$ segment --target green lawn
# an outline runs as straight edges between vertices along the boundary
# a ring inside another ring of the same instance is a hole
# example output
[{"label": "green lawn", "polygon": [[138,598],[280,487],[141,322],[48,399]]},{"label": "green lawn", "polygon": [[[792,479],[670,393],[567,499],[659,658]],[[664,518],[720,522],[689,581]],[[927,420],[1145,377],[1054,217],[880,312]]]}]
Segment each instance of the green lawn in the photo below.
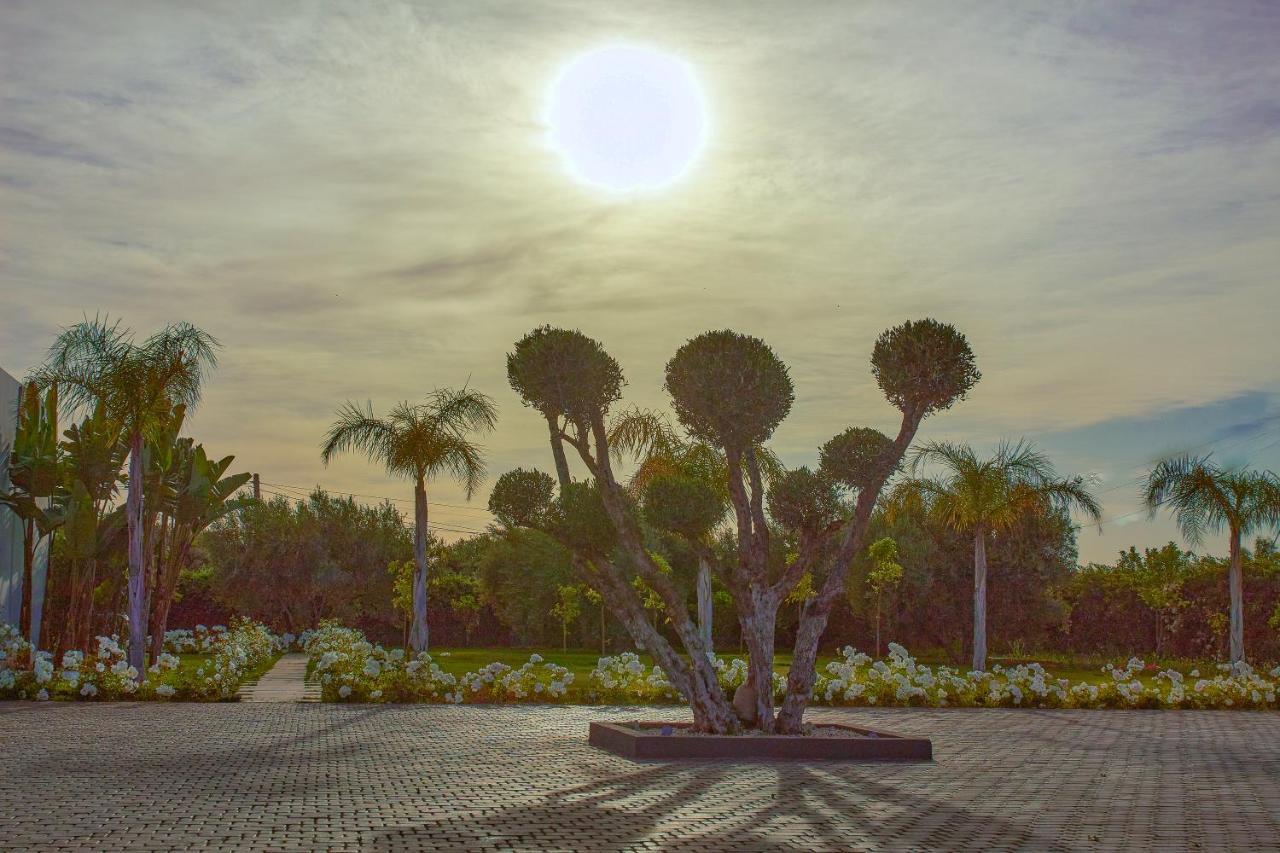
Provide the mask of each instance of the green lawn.
[{"label": "green lawn", "polygon": [[[431,655],[443,670],[457,676],[477,670],[494,661],[517,667],[528,661],[530,655],[537,653],[545,660],[568,668],[579,682],[587,678],[601,656],[598,652],[573,649],[565,652],[558,649],[538,648],[432,648]],[[1102,663],[1048,662],[1041,663],[1054,678],[1066,678],[1074,683],[1081,682],[1098,684],[1110,681],[1110,676],[1101,671]],[[989,666],[997,664],[1008,667],[1031,662],[1031,658],[993,657],[989,659]],[[792,660],[790,653],[780,652],[775,657],[775,670],[785,674]],[[954,665],[945,660],[924,658],[918,662],[931,666]],[[829,662],[835,660],[836,656],[821,656],[818,661],[819,672]],[[742,657],[735,648],[719,652],[725,658]],[[1200,671],[1206,674],[1214,670],[1212,664],[1200,664]],[[647,666],[653,666],[653,660],[646,654],[640,654],[641,660]],[[1187,670],[1186,662],[1180,662],[1179,669]],[[1143,675],[1140,680],[1149,682],[1150,676]],[[1123,661],[1115,660],[1116,665],[1121,666]],[[619,653],[611,650],[610,655]]]}]

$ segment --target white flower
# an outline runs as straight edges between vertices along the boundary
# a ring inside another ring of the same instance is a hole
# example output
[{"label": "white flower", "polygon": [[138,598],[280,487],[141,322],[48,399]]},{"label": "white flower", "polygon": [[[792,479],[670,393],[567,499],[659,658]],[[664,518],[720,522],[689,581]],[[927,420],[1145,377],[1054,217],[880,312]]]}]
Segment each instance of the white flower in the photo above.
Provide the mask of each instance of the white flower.
[{"label": "white flower", "polygon": [[343,684],[339,689],[338,693],[341,698],[348,698],[351,694],[352,690],[350,686]]},{"label": "white flower", "polygon": [[383,695],[383,691],[380,689],[374,689],[370,694],[371,699],[378,699]]},{"label": "white flower", "polygon": [[92,683],[86,682],[81,688],[79,692],[81,696],[90,697],[95,696],[98,692],[97,687]]},{"label": "white flower", "polygon": [[162,684],[157,686],[155,690],[156,694],[164,698],[168,698],[172,696],[176,693],[176,689],[172,686],[168,684]]}]

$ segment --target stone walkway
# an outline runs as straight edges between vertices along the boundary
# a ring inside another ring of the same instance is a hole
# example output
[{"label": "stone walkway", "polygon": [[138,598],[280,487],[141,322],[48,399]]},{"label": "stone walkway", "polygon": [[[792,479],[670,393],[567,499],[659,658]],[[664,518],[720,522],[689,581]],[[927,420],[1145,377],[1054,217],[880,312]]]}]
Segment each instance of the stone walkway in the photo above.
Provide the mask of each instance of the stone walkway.
[{"label": "stone walkway", "polygon": [[257,681],[243,685],[238,692],[238,698],[244,702],[317,702],[321,699],[319,683],[306,681],[307,655],[300,653],[285,653],[274,666]]},{"label": "stone walkway", "polygon": [[739,763],[636,764],[585,745],[588,720],[679,717],[676,710],[539,706],[357,706],[289,703],[266,704],[86,703],[0,703],[0,848],[12,849],[481,850],[1136,850],[1274,850],[1280,834],[1280,714],[1245,712],[1146,712],[884,709],[816,712],[814,718],[851,722],[934,738],[936,762],[915,765]]}]

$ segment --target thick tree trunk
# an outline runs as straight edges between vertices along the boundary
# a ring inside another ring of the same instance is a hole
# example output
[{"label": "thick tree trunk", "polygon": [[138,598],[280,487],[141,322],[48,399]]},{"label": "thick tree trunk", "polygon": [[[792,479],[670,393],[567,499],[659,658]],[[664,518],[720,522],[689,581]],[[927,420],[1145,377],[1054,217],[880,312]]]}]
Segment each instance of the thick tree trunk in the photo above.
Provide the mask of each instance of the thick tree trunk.
[{"label": "thick tree trunk", "polygon": [[144,558],[143,523],[143,444],[141,432],[135,432],[130,438],[129,477],[126,507],[128,530],[128,561],[129,565],[128,600],[129,633],[128,650],[128,664],[136,668],[139,681],[143,677],[145,666],[146,617],[145,606],[146,598],[145,579],[146,567]]},{"label": "thick tree trunk", "polygon": [[419,476],[415,484],[415,516],[414,547],[415,569],[413,584],[413,604],[412,625],[410,635],[410,646],[414,653],[428,651],[427,594],[428,566],[427,561],[428,511],[424,478]]},{"label": "thick tree trunk", "polygon": [[974,591],[973,614],[973,647],[972,670],[985,671],[987,654],[986,610],[987,600],[987,564],[985,540],[985,531],[980,524],[974,531]]},{"label": "thick tree trunk", "polygon": [[1229,644],[1230,662],[1233,669],[1245,660],[1243,612],[1243,574],[1241,544],[1241,532],[1237,529],[1232,529],[1230,535],[1229,594],[1230,607],[1229,632]]},{"label": "thick tree trunk", "polygon": [[773,691],[773,665],[775,646],[777,603],[769,601],[768,594],[761,590],[752,588],[750,610],[744,614],[743,628],[748,654],[748,667],[756,693],[756,726],[760,731],[771,733],[775,730],[775,709]]},{"label": "thick tree trunk", "polygon": [[709,562],[705,555],[699,555],[696,589],[697,605],[698,627],[708,654],[714,654],[713,641],[713,604],[711,571]]},{"label": "thick tree trunk", "polygon": [[787,678],[787,690],[777,721],[777,731],[790,734],[800,733],[804,713],[810,700],[817,673],[816,666],[820,641],[836,602],[843,599],[849,567],[856,556],[862,549],[872,512],[885,482],[898,465],[915,436],[923,415],[912,411],[904,411],[903,420],[883,472],[859,491],[852,519],[846,525],[842,541],[833,560],[828,563],[827,576],[818,594],[806,604],[802,618],[797,629],[792,661]]}]

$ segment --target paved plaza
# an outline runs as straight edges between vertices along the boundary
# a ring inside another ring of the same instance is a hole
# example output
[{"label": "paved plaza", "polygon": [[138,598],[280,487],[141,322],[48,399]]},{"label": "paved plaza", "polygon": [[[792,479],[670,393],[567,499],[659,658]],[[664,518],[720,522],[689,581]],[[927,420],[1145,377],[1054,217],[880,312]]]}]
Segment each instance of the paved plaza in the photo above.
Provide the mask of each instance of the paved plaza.
[{"label": "paved plaza", "polygon": [[587,721],[676,715],[675,710],[550,707],[339,706],[297,703],[261,704],[0,703],[0,843],[6,849],[163,849],[214,848],[304,850],[512,849],[517,850],[865,850],[1275,849],[1280,842],[1280,715],[1248,712],[1116,712],[892,709],[818,712],[813,715],[934,738],[936,762],[922,765],[733,763],[635,764],[585,745]]}]

